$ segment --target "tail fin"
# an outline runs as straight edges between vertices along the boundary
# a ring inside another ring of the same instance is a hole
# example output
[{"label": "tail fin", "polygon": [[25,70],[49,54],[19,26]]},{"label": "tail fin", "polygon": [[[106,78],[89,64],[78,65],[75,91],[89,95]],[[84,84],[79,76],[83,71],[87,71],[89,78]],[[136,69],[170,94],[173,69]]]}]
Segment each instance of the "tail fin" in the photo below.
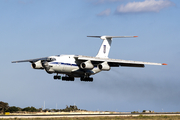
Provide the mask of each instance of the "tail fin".
[{"label": "tail fin", "polygon": [[86,36],[89,37],[94,37],[102,39],[103,41],[98,53],[96,56],[96,57],[107,58],[108,58],[109,53],[112,41],[112,38],[126,38],[139,37],[137,36]]}]

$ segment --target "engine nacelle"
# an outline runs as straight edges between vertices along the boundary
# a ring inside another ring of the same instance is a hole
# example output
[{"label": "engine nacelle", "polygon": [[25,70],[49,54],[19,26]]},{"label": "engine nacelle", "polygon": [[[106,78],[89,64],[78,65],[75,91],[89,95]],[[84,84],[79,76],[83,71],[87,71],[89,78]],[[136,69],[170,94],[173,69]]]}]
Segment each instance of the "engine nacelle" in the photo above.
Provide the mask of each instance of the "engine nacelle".
[{"label": "engine nacelle", "polygon": [[111,68],[108,64],[107,62],[103,62],[103,63],[97,65],[98,68],[103,71],[109,71]]},{"label": "engine nacelle", "polygon": [[33,63],[32,62],[31,67],[34,69],[44,69],[44,67],[42,65],[41,60],[38,61]]},{"label": "engine nacelle", "polygon": [[80,66],[81,69],[93,69],[94,67],[94,65],[90,62],[92,61],[87,61],[80,64]]}]

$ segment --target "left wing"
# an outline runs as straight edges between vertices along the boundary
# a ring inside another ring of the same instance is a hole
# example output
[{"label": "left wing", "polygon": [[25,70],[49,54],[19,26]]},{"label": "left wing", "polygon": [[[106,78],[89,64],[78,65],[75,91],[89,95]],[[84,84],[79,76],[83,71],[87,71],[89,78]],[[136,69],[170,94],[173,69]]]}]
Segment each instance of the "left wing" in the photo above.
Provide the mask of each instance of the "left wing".
[{"label": "left wing", "polygon": [[168,65],[164,63],[156,63],[148,62],[134,61],[128,60],[114,59],[104,58],[94,57],[84,56],[78,55],[80,56],[75,56],[76,59],[80,61],[88,61],[88,60],[92,62],[92,64],[95,64],[96,65],[100,63],[106,62],[108,63],[110,67],[117,67],[121,66],[130,67],[144,67],[146,65]]}]

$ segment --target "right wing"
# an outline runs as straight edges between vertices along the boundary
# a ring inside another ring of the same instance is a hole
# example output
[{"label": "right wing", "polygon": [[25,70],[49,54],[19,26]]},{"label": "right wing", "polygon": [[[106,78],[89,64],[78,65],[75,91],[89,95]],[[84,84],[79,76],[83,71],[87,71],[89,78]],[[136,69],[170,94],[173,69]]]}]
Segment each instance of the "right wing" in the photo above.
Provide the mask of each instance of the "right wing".
[{"label": "right wing", "polygon": [[45,57],[41,58],[31,59],[26,60],[14,61],[12,61],[12,63],[16,63],[25,62],[29,62],[33,63],[38,61],[41,60],[47,61],[51,58]]}]

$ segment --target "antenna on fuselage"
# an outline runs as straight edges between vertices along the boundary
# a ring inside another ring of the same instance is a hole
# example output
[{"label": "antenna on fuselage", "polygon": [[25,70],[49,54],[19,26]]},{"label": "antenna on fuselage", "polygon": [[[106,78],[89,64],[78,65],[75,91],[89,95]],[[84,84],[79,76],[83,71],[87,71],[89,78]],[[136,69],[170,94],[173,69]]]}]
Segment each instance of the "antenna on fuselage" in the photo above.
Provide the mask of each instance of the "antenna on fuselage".
[{"label": "antenna on fuselage", "polygon": [[89,37],[93,37],[102,39],[103,41],[98,53],[96,56],[97,57],[104,58],[108,58],[109,53],[112,41],[112,38],[130,38],[139,37],[137,36],[86,36]]}]

